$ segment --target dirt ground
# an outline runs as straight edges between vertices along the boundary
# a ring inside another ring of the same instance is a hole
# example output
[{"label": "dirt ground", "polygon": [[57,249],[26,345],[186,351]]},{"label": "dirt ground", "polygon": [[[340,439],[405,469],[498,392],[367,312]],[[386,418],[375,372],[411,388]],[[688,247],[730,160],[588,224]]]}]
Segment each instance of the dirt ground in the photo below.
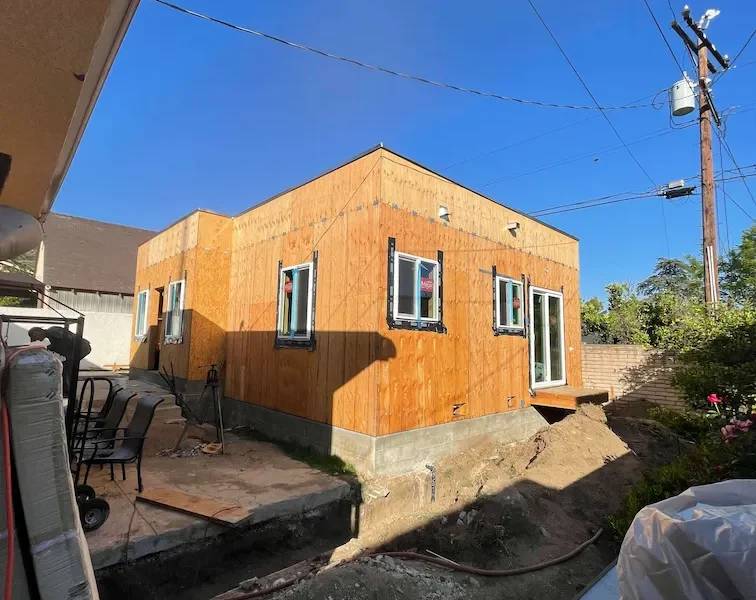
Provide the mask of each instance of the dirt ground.
[{"label": "dirt ground", "polygon": [[[301,582],[266,598],[277,600],[415,599],[573,598],[615,557],[618,547],[607,528],[607,517],[617,510],[630,487],[646,468],[671,461],[679,450],[677,439],[670,431],[648,420],[620,417],[608,421],[601,407],[587,405],[524,442],[510,445],[484,444],[436,463],[437,484],[435,501],[430,503],[430,474],[423,473],[365,483],[364,490],[370,493],[362,507],[359,536],[332,552],[329,569],[305,577]],[[604,536],[570,561],[529,574],[497,578],[473,576],[420,562],[364,556],[370,552],[405,551],[432,552],[459,563],[487,569],[505,569],[535,564],[566,554],[601,529]],[[249,590],[272,584],[273,579],[246,585]]]}]

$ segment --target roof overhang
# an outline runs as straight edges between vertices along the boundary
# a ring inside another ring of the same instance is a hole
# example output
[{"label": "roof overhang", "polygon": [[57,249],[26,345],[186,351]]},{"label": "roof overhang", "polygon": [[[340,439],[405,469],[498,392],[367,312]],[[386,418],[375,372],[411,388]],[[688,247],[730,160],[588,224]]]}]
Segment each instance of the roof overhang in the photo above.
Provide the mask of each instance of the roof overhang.
[{"label": "roof overhang", "polygon": [[45,285],[32,276],[25,273],[17,272],[0,272],[0,295],[5,296],[12,296],[21,295],[27,293],[44,293]]},{"label": "roof overhang", "polygon": [[52,2],[45,0],[10,0],[10,7],[6,5],[0,25],[0,152],[11,156],[11,167],[0,200],[0,204],[19,209],[42,220],[51,209],[77,148],[110,68],[140,0],[119,0]]}]

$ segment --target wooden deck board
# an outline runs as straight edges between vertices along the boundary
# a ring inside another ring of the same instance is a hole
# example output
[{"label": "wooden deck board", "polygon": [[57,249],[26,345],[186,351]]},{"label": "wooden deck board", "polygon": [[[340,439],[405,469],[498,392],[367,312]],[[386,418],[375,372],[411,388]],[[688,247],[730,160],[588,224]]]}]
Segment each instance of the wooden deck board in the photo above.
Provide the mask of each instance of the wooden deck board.
[{"label": "wooden deck board", "polygon": [[579,404],[590,403],[600,404],[609,401],[608,391],[604,390],[587,388],[581,388],[570,386],[560,386],[558,387],[537,390],[535,397],[531,399],[531,404],[538,406],[546,406],[573,410],[577,409]]}]

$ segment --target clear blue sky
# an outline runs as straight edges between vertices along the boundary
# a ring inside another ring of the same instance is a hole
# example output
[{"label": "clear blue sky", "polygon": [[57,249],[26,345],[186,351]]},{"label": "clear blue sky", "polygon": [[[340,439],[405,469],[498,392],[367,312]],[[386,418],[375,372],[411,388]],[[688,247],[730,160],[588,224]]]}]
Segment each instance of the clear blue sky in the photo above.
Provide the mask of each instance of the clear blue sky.
[{"label": "clear blue sky", "polygon": [[[593,112],[523,106],[437,88],[362,69],[283,46],[179,13],[149,0],[142,0],[98,103],[55,206],[55,211],[157,230],[198,206],[233,215],[380,142],[522,212],[619,192],[648,190],[652,185],[624,150],[600,152],[619,143],[601,116],[562,131],[453,168],[446,166],[597,114]],[[283,0],[275,2],[175,0],[187,8],[359,60],[442,81],[507,95],[558,103],[591,105],[590,99],[525,0],[461,3],[449,0],[387,0],[369,3],[359,0]],[[622,105],[670,86],[680,74],[641,0],[620,2],[535,0],[537,7],[602,105]],[[581,238],[581,293],[585,297],[601,294],[610,281],[640,281],[649,274],[657,258],[667,254],[660,199],[647,199],[548,217],[544,220]],[[728,73],[714,89],[719,110],[739,104],[743,109],[729,118],[727,139],[740,165],[756,164],[755,125],[756,64]],[[656,184],[695,174],[699,169],[696,126],[630,146]],[[708,32],[719,48],[733,57],[756,25],[756,2],[716,0],[721,13]],[[670,252],[674,256],[700,251],[700,197],[681,203],[665,203]],[[669,111],[666,107],[612,112],[609,116],[627,143],[669,129]],[[668,27],[672,17],[666,0],[649,0],[678,57],[682,59],[682,43]],[[734,245],[751,221],[728,201],[730,240]],[[727,192],[754,217],[756,210],[741,181],[727,183]],[[586,153],[588,158],[526,175],[530,171]],[[737,62],[756,61],[756,39]],[[696,19],[710,5],[695,5]],[[512,178],[482,187],[487,180]],[[714,164],[719,167],[717,139]],[[756,177],[749,183],[756,194]]]}]

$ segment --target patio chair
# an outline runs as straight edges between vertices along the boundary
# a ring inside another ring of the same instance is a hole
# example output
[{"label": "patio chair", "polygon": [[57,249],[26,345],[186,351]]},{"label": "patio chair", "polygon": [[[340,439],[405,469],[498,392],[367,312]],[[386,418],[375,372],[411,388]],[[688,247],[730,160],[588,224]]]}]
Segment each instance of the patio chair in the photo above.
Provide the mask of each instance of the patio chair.
[{"label": "patio chair", "polygon": [[86,436],[87,443],[98,438],[113,438],[131,399],[137,395],[136,393],[125,389],[121,389],[114,395],[107,413],[100,426],[96,426],[83,432],[76,432],[76,448],[80,444],[82,439]]},{"label": "patio chair", "polygon": [[[139,399],[134,414],[126,428],[117,428],[116,431],[122,431],[123,435],[119,438],[116,433],[111,439],[97,439],[90,442],[94,447],[92,454],[83,458],[82,462],[87,465],[84,480],[86,485],[90,469],[93,464],[110,465],[111,471],[111,479],[114,478],[113,466],[117,464],[121,465],[123,481],[126,479],[125,465],[136,462],[139,493],[143,491],[141,472],[141,466],[144,442],[155,413],[156,408],[165,399],[155,396],[145,396]],[[113,448],[115,442],[120,442],[120,446]]]},{"label": "patio chair", "polygon": [[[76,420],[77,424],[85,420],[89,421],[88,427],[93,429],[98,428],[102,428],[112,405],[116,394],[124,388],[114,384],[111,378],[103,377],[90,377],[85,380],[80,393],[78,404],[78,411],[76,414]],[[89,402],[88,407],[91,407],[94,399],[94,381],[106,381],[109,387],[105,402],[98,412],[93,414],[88,410],[84,411],[84,397],[89,385]]]}]

